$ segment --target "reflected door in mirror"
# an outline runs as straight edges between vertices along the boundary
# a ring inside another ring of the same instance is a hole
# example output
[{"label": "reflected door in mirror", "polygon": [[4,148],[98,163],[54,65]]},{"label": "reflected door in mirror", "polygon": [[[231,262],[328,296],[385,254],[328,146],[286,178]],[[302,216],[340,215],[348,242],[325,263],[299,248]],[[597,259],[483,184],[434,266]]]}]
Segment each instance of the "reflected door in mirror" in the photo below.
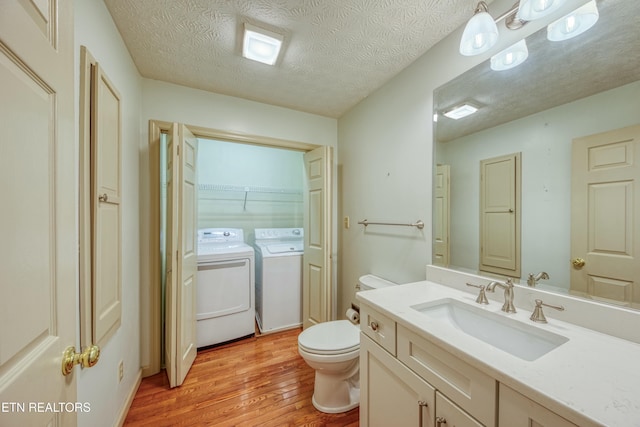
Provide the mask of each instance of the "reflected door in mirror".
[{"label": "reflected door in mirror", "polygon": [[574,264],[571,271],[571,291],[601,300],[636,308],[640,308],[640,262],[637,252],[640,247],[640,125],[575,139],[572,148],[572,180],[571,257],[585,259],[581,268]]},{"label": "reflected door in mirror", "polygon": [[480,161],[480,262],[479,270],[515,277],[520,277],[520,201],[521,196],[520,175],[521,153],[516,153]]},{"label": "reflected door in mirror", "polygon": [[450,260],[450,165],[437,165],[436,170],[434,194],[434,225],[433,236],[434,240],[433,249],[433,264],[446,267],[449,266]]}]

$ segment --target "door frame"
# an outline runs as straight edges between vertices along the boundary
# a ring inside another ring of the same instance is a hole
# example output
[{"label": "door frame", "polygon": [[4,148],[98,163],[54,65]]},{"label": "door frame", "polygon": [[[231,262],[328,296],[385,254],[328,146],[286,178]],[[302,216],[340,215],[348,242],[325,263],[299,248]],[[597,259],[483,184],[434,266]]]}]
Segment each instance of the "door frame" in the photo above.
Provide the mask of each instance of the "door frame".
[{"label": "door frame", "polygon": [[[160,279],[161,258],[158,249],[160,245],[160,237],[157,231],[160,227],[160,138],[162,133],[170,132],[173,122],[154,120],[149,120],[149,178],[149,207],[148,236],[149,272],[148,293],[150,297],[148,314],[141,309],[141,344],[148,343],[150,349],[148,365],[142,367],[143,378],[161,372],[161,342],[162,338],[161,311],[161,298]],[[224,130],[186,124],[184,125],[198,138],[214,139],[223,141],[308,152],[322,145]],[[331,317],[335,317],[336,305],[336,276],[334,268],[331,279],[331,293],[332,297],[331,310]],[[332,201],[336,199],[335,188],[333,188]],[[332,165],[332,173],[335,179],[336,168]],[[332,218],[336,216],[336,212],[329,212]],[[147,330],[143,329],[145,324],[149,325]],[[332,230],[332,236],[337,231]],[[143,295],[146,290],[142,289]]]}]

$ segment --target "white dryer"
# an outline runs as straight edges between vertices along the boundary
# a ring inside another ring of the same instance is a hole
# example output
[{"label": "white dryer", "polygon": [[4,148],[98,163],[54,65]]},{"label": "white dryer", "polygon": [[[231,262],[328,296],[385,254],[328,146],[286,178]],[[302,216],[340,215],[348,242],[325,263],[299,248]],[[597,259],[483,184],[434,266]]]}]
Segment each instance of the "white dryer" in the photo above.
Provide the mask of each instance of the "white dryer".
[{"label": "white dryer", "polygon": [[197,348],[204,347],[255,334],[254,314],[255,256],[254,249],[245,243],[243,230],[230,228],[209,228],[198,230],[198,261],[196,317],[197,321],[196,336]]},{"label": "white dryer", "polygon": [[255,230],[256,266],[256,320],[261,333],[268,333],[297,327],[302,324],[302,271],[303,243],[304,233],[302,228],[259,228]]}]

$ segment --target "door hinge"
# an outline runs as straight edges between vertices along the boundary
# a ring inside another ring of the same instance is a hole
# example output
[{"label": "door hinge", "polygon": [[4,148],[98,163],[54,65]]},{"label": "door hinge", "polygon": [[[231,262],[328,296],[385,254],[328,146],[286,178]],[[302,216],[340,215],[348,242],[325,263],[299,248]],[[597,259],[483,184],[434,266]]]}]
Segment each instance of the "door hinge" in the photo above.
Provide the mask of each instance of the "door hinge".
[{"label": "door hinge", "polygon": [[177,156],[181,155],[180,154],[180,145],[177,145]]}]

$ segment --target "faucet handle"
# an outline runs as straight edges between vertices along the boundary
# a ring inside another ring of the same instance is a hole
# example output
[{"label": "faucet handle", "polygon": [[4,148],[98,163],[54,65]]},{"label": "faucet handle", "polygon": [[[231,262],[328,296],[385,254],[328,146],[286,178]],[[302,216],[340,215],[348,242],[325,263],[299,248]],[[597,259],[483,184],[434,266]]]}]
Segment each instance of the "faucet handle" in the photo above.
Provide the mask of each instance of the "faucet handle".
[{"label": "faucet handle", "polygon": [[478,288],[480,289],[479,294],[475,301],[476,303],[483,304],[489,304],[485,291],[486,287],[485,285],[478,285],[472,284],[467,282],[466,285],[472,287]]},{"label": "faucet handle", "polygon": [[530,320],[540,323],[547,323],[547,321],[543,311],[542,306],[545,306],[560,311],[564,311],[564,306],[555,306],[544,303],[542,300],[536,298],[535,303],[536,305],[532,314],[530,317]]}]

